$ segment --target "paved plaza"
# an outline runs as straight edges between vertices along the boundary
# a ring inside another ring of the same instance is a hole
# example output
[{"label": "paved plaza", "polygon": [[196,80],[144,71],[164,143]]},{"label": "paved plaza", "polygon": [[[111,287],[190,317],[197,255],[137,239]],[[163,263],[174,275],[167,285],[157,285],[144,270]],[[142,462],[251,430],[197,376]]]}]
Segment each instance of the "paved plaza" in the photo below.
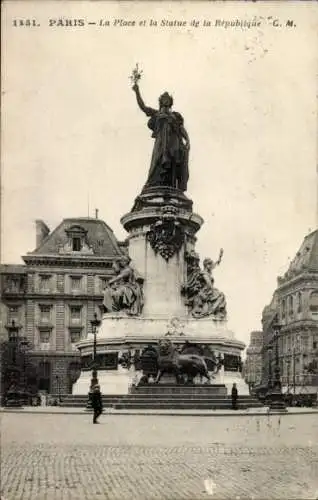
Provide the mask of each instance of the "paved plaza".
[{"label": "paved plaza", "polygon": [[136,499],[146,500],[157,499],[280,499],[318,499],[318,414],[305,415],[212,417],[121,415],[102,415],[100,425],[92,425],[90,414],[70,415],[1,413],[1,484],[3,500],[73,500]]}]

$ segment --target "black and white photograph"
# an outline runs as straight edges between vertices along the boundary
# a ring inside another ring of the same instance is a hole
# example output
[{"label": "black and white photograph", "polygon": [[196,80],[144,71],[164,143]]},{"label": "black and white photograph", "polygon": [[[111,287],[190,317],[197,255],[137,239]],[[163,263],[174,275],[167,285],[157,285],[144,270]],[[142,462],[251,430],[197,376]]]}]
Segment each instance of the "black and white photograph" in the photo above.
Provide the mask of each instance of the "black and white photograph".
[{"label": "black and white photograph", "polygon": [[0,337],[1,500],[215,500],[318,499],[318,2],[242,1],[3,0],[2,5],[2,45]]}]

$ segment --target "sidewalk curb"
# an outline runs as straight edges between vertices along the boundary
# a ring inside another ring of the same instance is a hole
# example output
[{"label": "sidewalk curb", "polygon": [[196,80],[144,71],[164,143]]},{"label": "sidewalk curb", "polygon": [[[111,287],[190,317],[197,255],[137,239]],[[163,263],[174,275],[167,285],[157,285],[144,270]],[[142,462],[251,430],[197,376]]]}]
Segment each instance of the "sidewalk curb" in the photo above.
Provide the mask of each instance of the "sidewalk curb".
[{"label": "sidewalk curb", "polygon": [[[151,410],[147,411],[137,411],[129,410],[125,411],[119,410],[104,411],[103,416],[111,416],[115,415],[122,416],[138,416],[136,415],[145,416],[170,416],[193,417],[223,417],[227,416],[230,417],[253,416],[263,417],[277,415],[281,416],[318,414],[318,409],[309,411],[307,410],[294,412],[294,411],[281,412],[277,411],[270,412],[266,411],[259,412],[251,411],[241,411],[225,412],[203,411],[202,413],[198,412],[188,411],[176,412],[172,410],[162,411]],[[82,410],[70,409],[70,411],[60,410],[62,411],[37,410],[19,409],[1,409],[0,414],[10,414],[14,413],[17,414],[48,415],[91,415],[93,411],[88,411],[83,408]]]}]

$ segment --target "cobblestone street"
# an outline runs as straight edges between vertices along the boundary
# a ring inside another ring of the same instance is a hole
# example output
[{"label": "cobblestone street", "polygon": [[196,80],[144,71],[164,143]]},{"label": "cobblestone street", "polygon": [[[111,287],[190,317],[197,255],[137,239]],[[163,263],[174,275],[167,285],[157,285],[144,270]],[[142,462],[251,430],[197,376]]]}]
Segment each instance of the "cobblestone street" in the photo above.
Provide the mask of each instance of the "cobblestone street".
[{"label": "cobblestone street", "polygon": [[203,499],[207,498],[238,499],[314,499],[318,497],[318,415],[244,416],[217,418],[199,417],[137,416],[102,415],[100,425],[92,426],[90,415],[35,415],[2,413],[1,418],[1,486],[4,500],[44,500],[161,499]]}]

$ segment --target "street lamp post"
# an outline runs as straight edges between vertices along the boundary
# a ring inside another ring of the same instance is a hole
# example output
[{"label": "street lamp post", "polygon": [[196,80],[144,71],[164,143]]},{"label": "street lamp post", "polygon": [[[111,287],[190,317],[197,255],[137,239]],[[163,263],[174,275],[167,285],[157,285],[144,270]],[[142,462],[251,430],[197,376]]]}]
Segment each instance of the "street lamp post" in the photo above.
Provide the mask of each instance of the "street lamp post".
[{"label": "street lamp post", "polygon": [[272,389],[272,349],[270,345],[268,348],[268,390],[271,391]]},{"label": "street lamp post", "polygon": [[58,375],[55,376],[56,380],[56,384],[57,396],[57,403],[59,404],[61,403],[60,386],[60,380]]},{"label": "street lamp post", "polygon": [[92,371],[92,375],[89,392],[89,396],[87,406],[88,409],[92,408],[91,407],[91,399],[90,397],[92,389],[97,383],[98,385],[98,374],[97,370],[98,366],[96,352],[97,354],[97,332],[99,325],[100,327],[101,322],[97,317],[97,313],[94,313],[94,317],[95,318],[90,321],[92,329],[93,337],[93,356]]},{"label": "street lamp post", "polygon": [[287,370],[287,392],[289,395],[290,389],[290,366],[291,362],[290,359],[288,359],[286,360]]},{"label": "street lamp post", "polygon": [[293,360],[293,393],[295,399],[296,389],[296,349],[294,345],[293,348],[292,352]]},{"label": "street lamp post", "polygon": [[271,391],[269,395],[270,404],[269,406],[270,410],[287,412],[286,405],[282,392],[280,373],[279,354],[279,335],[282,325],[276,322],[273,326],[274,333],[275,349],[275,360],[274,377]]},{"label": "street lamp post", "polygon": [[8,336],[9,342],[12,346],[12,359],[9,360],[15,373],[19,373],[18,377],[15,377],[6,394],[5,406],[7,407],[22,408],[22,403],[20,395],[20,390],[19,386],[21,382],[20,377],[20,371],[18,371],[17,362],[17,356],[19,349],[19,331],[21,327],[17,325],[13,319],[11,325],[7,327],[8,331]]}]

